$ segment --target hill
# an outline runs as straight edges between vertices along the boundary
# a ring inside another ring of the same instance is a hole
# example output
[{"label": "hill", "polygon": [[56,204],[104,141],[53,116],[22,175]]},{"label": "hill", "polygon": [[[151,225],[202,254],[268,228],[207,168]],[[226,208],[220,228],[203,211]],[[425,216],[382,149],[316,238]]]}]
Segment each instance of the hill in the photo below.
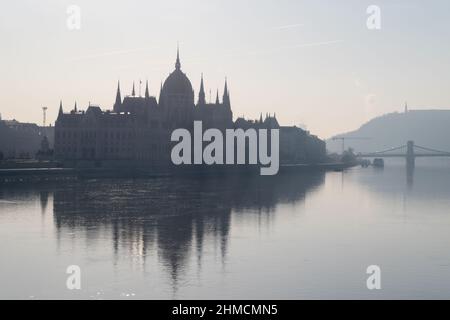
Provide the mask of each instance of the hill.
[{"label": "hill", "polygon": [[[411,110],[404,113],[391,113],[373,119],[363,125],[357,130],[335,136],[336,137],[365,137],[370,139],[364,140],[345,140],[345,148],[351,147],[357,152],[370,152],[388,149],[394,147],[406,144],[407,140],[413,140],[415,144],[440,150],[446,151],[450,151],[450,110]],[[342,142],[339,140],[333,141],[332,138],[326,141],[328,152],[342,152]]]}]

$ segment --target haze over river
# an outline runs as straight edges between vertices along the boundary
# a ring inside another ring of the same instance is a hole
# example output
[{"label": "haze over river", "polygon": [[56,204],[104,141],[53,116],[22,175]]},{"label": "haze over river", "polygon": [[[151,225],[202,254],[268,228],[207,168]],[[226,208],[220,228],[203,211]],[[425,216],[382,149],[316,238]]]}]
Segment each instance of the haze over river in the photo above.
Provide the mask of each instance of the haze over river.
[{"label": "haze over river", "polygon": [[[0,298],[39,299],[57,298],[68,299],[148,298],[153,299],[246,299],[361,298],[450,298],[450,158],[417,159],[414,172],[407,172],[403,159],[387,160],[384,169],[357,167],[344,172],[320,172],[272,177],[161,178],[149,179],[95,179],[40,185],[5,185],[0,187]],[[378,265],[381,269],[381,290],[368,290],[366,286],[368,265]],[[81,267],[81,290],[68,290],[66,269],[70,264]]]}]

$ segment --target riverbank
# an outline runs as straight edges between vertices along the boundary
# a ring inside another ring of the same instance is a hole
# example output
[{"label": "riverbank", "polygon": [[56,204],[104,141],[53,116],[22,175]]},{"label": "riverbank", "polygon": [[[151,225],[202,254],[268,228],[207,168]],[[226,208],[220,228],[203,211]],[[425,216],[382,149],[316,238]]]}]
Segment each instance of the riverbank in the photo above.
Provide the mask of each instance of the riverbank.
[{"label": "riverbank", "polygon": [[[24,183],[72,180],[87,178],[148,178],[186,175],[193,176],[224,175],[230,175],[234,174],[241,175],[259,175],[259,167],[237,166],[223,166],[217,167],[203,166],[193,167],[153,168],[71,168],[45,167],[43,162],[40,167],[31,167],[27,168],[23,164],[15,168],[0,168],[0,183]],[[290,174],[299,172],[320,171],[341,171],[356,165],[357,164],[335,163],[324,163],[320,164],[304,164],[280,165],[279,174]]]},{"label": "riverbank", "polygon": [[3,169],[27,169],[46,168],[50,169],[51,168],[56,168],[61,167],[59,163],[55,161],[51,160],[41,160],[41,161],[33,159],[28,159],[18,160],[14,159],[16,160],[6,160],[0,161],[0,170]]}]

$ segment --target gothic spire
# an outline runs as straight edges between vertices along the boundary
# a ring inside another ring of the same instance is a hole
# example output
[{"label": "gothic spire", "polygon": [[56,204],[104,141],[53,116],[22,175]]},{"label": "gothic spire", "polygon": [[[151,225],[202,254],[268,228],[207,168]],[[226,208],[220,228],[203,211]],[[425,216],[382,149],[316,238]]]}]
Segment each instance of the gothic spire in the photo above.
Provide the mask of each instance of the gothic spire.
[{"label": "gothic spire", "polygon": [[163,85],[161,81],[161,84],[159,96],[159,105],[161,106],[163,102]]},{"label": "gothic spire", "polygon": [[59,116],[63,114],[63,109],[62,100],[60,100],[60,103],[58,116]]},{"label": "gothic spire", "polygon": [[225,78],[225,82],[224,91],[224,95],[228,95],[227,80],[226,76]]},{"label": "gothic spire", "polygon": [[203,72],[201,75],[201,81],[199,94],[198,103],[199,105],[203,105],[206,104],[204,88],[203,76]]},{"label": "gothic spire", "polygon": [[146,80],[146,85],[145,94],[145,98],[148,99],[150,97],[149,92],[148,84],[148,80]]},{"label": "gothic spire", "polygon": [[224,92],[223,95],[223,103],[225,107],[231,108],[230,99],[227,83],[227,78],[225,78]]},{"label": "gothic spire", "polygon": [[219,92],[217,88],[216,98],[216,102],[215,102],[218,106],[220,104],[219,97]]},{"label": "gothic spire", "polygon": [[120,105],[121,103],[121,96],[120,87],[120,83],[118,80],[118,83],[116,97],[115,103],[116,105]]},{"label": "gothic spire", "polygon": [[77,103],[75,100],[74,110],[75,114],[77,111]]},{"label": "gothic spire", "polygon": [[181,65],[179,55],[179,47],[177,44],[177,56],[175,66],[176,70],[180,70],[181,69]]},{"label": "gothic spire", "polygon": [[135,84],[133,80],[133,83],[132,94],[130,95],[135,96]]}]

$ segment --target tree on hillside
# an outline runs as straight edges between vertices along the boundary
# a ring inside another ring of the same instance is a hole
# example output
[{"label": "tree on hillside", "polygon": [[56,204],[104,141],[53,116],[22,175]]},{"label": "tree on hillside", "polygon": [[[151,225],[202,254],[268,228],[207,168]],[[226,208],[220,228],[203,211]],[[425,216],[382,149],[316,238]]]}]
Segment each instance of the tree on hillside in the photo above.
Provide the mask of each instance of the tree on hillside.
[{"label": "tree on hillside", "polygon": [[352,148],[347,149],[349,150],[344,151],[343,155],[342,156],[342,162],[347,163],[354,163],[356,161],[356,157]]}]

